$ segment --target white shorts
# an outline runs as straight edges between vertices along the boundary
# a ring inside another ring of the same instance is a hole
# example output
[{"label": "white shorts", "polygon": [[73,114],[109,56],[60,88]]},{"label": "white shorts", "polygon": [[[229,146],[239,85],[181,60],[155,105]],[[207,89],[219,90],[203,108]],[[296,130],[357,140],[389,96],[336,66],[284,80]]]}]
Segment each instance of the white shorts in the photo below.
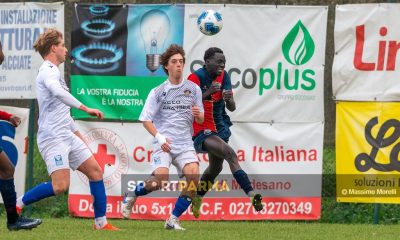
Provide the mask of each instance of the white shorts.
[{"label": "white shorts", "polygon": [[185,165],[189,163],[199,163],[199,160],[194,149],[183,151],[177,154],[174,154],[170,152],[165,152],[161,149],[157,149],[153,152],[152,157],[151,165],[152,167],[152,173],[157,169],[161,167],[170,168],[171,164],[173,164],[176,168],[180,177],[184,177],[182,171]]},{"label": "white shorts", "polygon": [[47,143],[42,149],[39,145],[39,151],[47,166],[47,171],[50,176],[54,171],[62,169],[69,169],[76,170],[80,165],[91,157],[92,153],[85,143],[79,137],[74,135],[74,136],[63,141],[55,143]]}]

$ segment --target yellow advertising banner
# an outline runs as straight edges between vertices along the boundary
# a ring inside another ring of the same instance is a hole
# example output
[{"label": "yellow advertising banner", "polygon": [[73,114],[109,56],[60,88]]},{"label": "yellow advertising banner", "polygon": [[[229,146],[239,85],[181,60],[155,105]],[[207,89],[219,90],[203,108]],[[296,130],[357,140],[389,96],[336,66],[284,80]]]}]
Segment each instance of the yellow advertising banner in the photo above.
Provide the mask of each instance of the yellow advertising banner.
[{"label": "yellow advertising banner", "polygon": [[342,202],[385,203],[400,203],[400,162],[399,158],[400,148],[400,102],[338,102],[336,109],[336,188],[337,201]]}]

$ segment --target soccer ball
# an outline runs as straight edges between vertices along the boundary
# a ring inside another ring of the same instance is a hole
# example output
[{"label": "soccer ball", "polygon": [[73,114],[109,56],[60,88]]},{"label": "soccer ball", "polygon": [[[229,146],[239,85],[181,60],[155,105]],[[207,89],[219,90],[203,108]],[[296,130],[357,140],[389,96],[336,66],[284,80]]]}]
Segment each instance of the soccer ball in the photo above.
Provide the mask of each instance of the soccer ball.
[{"label": "soccer ball", "polygon": [[213,10],[204,10],[199,16],[197,20],[197,25],[200,31],[204,34],[209,36],[217,34],[221,30],[223,26],[222,14]]}]

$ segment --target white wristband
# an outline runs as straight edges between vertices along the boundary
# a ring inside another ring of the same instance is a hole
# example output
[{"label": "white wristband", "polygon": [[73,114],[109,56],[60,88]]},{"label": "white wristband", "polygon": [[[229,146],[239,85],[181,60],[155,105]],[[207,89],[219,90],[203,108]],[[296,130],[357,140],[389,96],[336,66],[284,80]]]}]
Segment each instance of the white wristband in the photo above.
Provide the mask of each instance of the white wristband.
[{"label": "white wristband", "polygon": [[161,134],[158,132],[157,133],[155,136],[155,137],[160,145],[162,145],[167,142],[165,137]]}]

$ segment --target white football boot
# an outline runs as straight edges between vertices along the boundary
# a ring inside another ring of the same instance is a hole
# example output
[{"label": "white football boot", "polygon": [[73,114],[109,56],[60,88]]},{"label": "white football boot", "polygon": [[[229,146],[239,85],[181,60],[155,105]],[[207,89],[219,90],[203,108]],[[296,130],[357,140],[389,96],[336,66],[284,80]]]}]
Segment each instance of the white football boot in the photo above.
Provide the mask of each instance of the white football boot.
[{"label": "white football boot", "polygon": [[130,215],[132,211],[132,208],[137,198],[136,196],[130,197],[129,197],[127,193],[125,193],[123,201],[121,201],[120,211],[124,218],[129,218]]},{"label": "white football boot", "polygon": [[183,228],[180,224],[180,223],[179,219],[174,216],[170,216],[166,221],[164,227],[165,229],[170,230],[185,230],[185,228]]}]

